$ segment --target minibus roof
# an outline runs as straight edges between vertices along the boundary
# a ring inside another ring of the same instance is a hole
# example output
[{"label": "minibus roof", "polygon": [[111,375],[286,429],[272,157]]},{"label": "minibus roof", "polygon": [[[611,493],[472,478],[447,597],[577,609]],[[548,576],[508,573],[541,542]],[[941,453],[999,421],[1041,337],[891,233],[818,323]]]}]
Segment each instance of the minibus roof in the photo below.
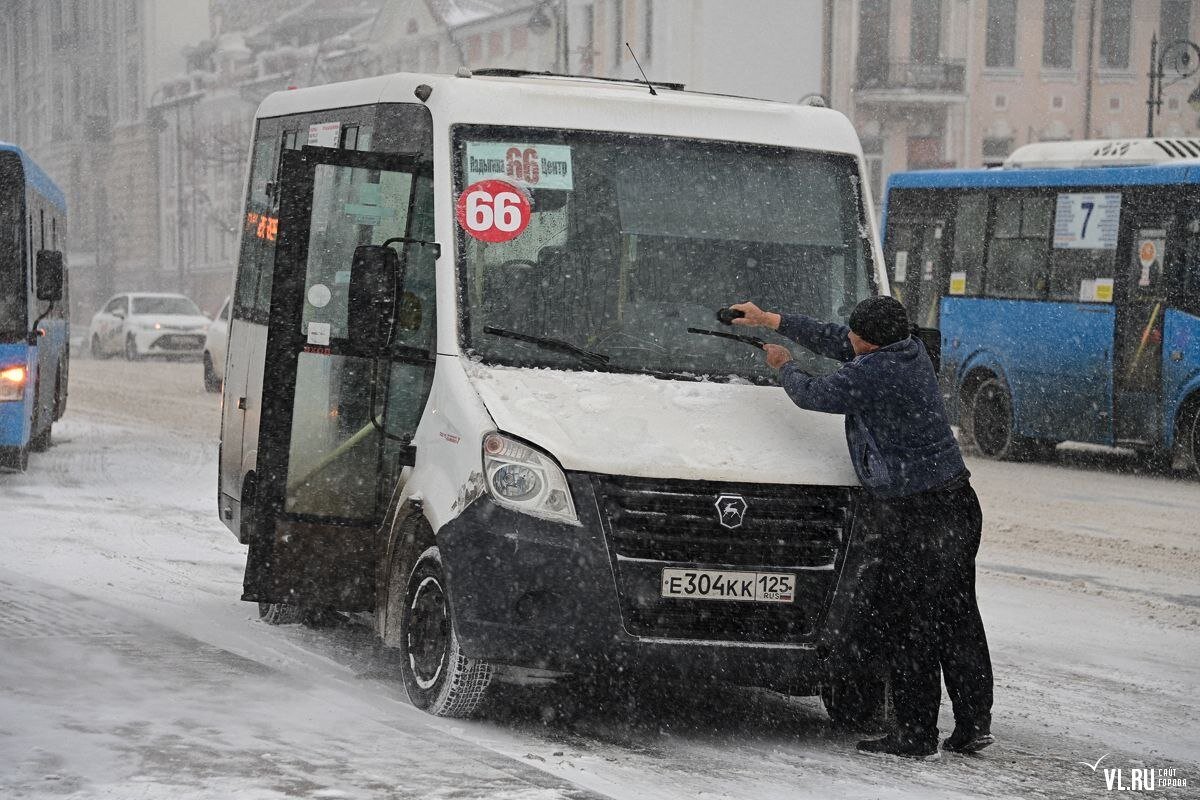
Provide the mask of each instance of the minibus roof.
[{"label": "minibus roof", "polygon": [[861,147],[853,127],[843,114],[826,108],[678,90],[659,83],[653,96],[644,83],[602,80],[569,76],[472,74],[464,71],[460,76],[402,73],[275,93],[263,100],[256,117],[265,118],[385,103],[418,103],[415,91],[422,83],[433,90],[426,103],[439,125],[468,124],[593,130],[733,141],[848,154],[861,158]]}]

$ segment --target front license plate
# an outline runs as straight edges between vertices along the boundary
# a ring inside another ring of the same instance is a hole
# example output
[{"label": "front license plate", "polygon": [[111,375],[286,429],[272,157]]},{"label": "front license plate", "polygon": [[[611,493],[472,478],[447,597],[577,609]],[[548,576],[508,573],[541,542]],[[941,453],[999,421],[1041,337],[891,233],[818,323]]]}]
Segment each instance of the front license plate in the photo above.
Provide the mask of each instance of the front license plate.
[{"label": "front license plate", "polygon": [[708,600],[791,603],[795,596],[795,574],[665,568],[662,572],[661,593],[662,597]]}]

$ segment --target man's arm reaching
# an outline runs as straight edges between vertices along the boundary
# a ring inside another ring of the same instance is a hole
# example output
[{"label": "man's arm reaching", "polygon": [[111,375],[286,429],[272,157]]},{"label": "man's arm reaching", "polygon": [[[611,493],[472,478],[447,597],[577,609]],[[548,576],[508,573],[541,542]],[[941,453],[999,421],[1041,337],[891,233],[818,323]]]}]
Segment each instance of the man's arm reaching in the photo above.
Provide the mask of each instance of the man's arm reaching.
[{"label": "man's arm reaching", "polygon": [[848,337],[849,327],[835,323],[822,323],[805,315],[784,313],[780,315],[780,323],[777,329],[778,333],[820,355],[842,362],[847,362],[853,360],[855,353]]},{"label": "man's arm reaching", "polygon": [[781,314],[762,310],[753,303],[745,302],[730,307],[743,313],[744,317],[732,320],[734,325],[768,327],[817,354],[842,362],[848,362],[856,356],[848,337],[849,328],[835,323],[826,324],[801,314]]},{"label": "man's arm reaching", "polygon": [[800,408],[827,413],[848,414],[862,407],[867,399],[866,387],[863,380],[862,370],[857,364],[844,367],[829,375],[815,377],[806,374],[791,360],[781,366],[779,372],[780,383],[791,400]]}]

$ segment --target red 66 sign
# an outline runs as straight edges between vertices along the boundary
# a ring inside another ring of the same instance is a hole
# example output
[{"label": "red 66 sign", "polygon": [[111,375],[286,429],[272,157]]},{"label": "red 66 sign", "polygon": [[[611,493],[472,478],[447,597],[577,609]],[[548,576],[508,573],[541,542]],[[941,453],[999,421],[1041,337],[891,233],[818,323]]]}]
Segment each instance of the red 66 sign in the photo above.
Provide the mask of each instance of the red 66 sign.
[{"label": "red 66 sign", "polygon": [[519,188],[505,181],[490,179],[471,184],[460,194],[456,206],[456,213],[459,224],[471,236],[482,241],[496,243],[512,240],[521,234],[529,224],[531,216],[531,206],[527,195]]}]

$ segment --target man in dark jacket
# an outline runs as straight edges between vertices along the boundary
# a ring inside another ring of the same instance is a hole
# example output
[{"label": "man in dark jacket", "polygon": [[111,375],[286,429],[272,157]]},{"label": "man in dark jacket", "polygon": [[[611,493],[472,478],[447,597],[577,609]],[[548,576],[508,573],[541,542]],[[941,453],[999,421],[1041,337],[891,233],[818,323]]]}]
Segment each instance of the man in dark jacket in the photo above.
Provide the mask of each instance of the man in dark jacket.
[{"label": "man in dark jacket", "polygon": [[942,743],[948,751],[975,752],[991,744],[992,672],[988,647],[975,596],[975,561],[983,519],[961,453],[947,420],[932,362],[920,341],[911,335],[905,307],[891,297],[872,297],[857,304],[847,326],[821,323],[806,316],[765,312],[751,302],[732,306],[745,314],[735,324],[769,327],[816,353],[844,363],[836,373],[814,378],[797,367],[786,347],[766,344],[767,362],[778,371],[785,392],[801,408],[845,415],[846,437],[856,474],[874,499],[873,518],[884,540],[875,605],[876,624],[886,643],[898,729],[884,738],[859,742],[859,751],[922,758],[938,757],[937,720],[941,694],[939,664],[943,670],[956,721],[954,732]]}]

